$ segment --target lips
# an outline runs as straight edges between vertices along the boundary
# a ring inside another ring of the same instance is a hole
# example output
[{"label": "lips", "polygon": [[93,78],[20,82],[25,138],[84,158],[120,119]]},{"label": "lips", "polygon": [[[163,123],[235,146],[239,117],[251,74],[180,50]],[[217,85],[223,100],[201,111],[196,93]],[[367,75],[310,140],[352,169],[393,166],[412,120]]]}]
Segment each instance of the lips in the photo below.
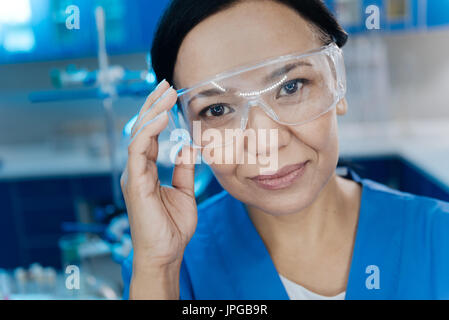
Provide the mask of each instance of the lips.
[{"label": "lips", "polygon": [[289,186],[295,182],[298,178],[304,174],[308,161],[302,163],[286,166],[282,168],[274,174],[270,175],[261,175],[251,178],[257,185],[265,189],[272,190],[276,190],[285,188]]}]

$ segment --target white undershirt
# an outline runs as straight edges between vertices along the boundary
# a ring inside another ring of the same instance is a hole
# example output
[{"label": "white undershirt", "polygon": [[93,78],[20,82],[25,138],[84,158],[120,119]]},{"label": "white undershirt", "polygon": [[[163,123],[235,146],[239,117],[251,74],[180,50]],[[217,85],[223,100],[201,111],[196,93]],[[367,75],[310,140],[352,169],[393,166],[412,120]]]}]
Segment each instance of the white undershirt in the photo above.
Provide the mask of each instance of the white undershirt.
[{"label": "white undershirt", "polygon": [[323,296],[310,291],[298,284],[286,278],[279,274],[281,280],[286,290],[290,300],[344,300],[346,292],[343,292],[335,296],[331,297]]}]

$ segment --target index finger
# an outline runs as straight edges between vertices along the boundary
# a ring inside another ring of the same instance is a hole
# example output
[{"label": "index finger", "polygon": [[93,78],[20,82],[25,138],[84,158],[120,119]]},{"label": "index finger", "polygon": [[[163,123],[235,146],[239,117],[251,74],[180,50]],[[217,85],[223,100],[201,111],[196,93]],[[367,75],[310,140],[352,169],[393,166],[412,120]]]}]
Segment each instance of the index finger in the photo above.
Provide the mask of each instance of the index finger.
[{"label": "index finger", "polygon": [[131,131],[131,135],[135,133],[134,132],[145,115],[148,110],[158,101],[167,90],[169,88],[169,84],[165,79],[159,83],[157,87],[153,90],[153,92],[149,94],[139,112],[138,117],[134,125],[133,126]]}]

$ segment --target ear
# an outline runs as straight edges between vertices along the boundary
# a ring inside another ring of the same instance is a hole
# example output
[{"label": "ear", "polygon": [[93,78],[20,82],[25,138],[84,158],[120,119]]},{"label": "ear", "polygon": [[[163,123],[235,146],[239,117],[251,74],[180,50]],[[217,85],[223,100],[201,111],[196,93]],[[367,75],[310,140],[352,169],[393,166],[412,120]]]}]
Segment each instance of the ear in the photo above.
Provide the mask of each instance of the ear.
[{"label": "ear", "polygon": [[336,107],[337,111],[337,115],[342,116],[346,115],[348,108],[348,106],[346,98],[344,98],[340,100]]}]

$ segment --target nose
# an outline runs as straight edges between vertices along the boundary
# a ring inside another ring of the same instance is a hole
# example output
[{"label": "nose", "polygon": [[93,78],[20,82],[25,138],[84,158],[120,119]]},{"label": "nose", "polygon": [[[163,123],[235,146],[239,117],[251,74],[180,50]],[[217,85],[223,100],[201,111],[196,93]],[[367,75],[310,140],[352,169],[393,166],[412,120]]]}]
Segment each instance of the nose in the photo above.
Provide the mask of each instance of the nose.
[{"label": "nose", "polygon": [[267,105],[261,100],[252,100],[248,102],[248,108],[250,113],[251,109],[258,108],[262,110],[272,119],[276,121],[280,120],[279,119],[277,115],[275,113],[272,108],[271,108]]},{"label": "nose", "polygon": [[274,152],[288,144],[290,140],[290,133],[289,129],[275,121],[278,119],[276,115],[271,108],[270,108],[263,103],[256,100],[251,100],[248,105],[248,113],[246,130],[253,130],[256,138],[256,146],[248,146],[249,141],[245,139],[245,150],[248,152],[256,152],[255,156],[264,155],[269,156],[270,152]]}]

